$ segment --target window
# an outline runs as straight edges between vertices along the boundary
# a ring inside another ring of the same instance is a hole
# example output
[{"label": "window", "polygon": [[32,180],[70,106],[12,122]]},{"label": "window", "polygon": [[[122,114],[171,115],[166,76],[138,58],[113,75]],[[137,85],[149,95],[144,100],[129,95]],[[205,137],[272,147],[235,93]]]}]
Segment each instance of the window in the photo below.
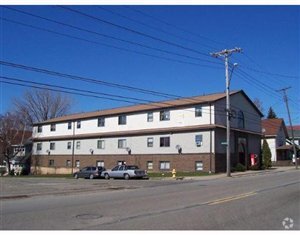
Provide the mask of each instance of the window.
[{"label": "window", "polygon": [[149,137],[148,139],[147,137],[147,147],[153,147],[153,141],[154,143],[153,137]]},{"label": "window", "polygon": [[163,121],[170,120],[170,111],[168,110],[162,110],[164,111],[160,111],[160,121]]},{"label": "window", "polygon": [[160,147],[170,147],[170,137],[160,137]]},{"label": "window", "polygon": [[118,169],[119,167],[120,166],[126,164],[126,162],[124,161],[117,161],[117,165],[118,166],[114,167]]},{"label": "window", "polygon": [[52,167],[54,166],[54,160],[49,160],[49,166]]},{"label": "window", "polygon": [[202,145],[203,143],[202,142],[203,136],[201,135],[195,135],[195,142],[197,147],[203,146]]},{"label": "window", "polygon": [[81,121],[77,121],[77,129],[80,129],[81,127]]},{"label": "window", "polygon": [[153,161],[147,161],[147,167],[146,165],[147,169],[148,170],[153,170]]},{"label": "window", "polygon": [[105,118],[104,117],[100,117],[99,119],[98,117],[98,127],[104,127],[105,125]]},{"label": "window", "polygon": [[68,129],[72,129],[72,122],[68,122]]},{"label": "window", "polygon": [[42,133],[42,126],[40,124],[38,127],[38,131],[36,132],[41,133]]},{"label": "window", "polygon": [[118,124],[121,125],[126,125],[126,115],[122,115],[118,117]]},{"label": "window", "polygon": [[50,150],[55,150],[55,144],[56,143],[52,142],[50,144]]},{"label": "window", "polygon": [[203,171],[203,162],[201,161],[196,161],[195,164],[195,170],[198,171]]},{"label": "window", "polygon": [[67,142],[67,149],[71,149],[72,143],[71,142]]},{"label": "window", "polygon": [[148,112],[147,115],[147,122],[153,122],[153,112]]},{"label": "window", "polygon": [[160,170],[169,170],[170,168],[170,162],[168,161],[160,161],[159,165],[160,163]]},{"label": "window", "polygon": [[79,168],[80,166],[80,162],[81,161],[77,160],[75,162],[75,167]]},{"label": "window", "polygon": [[51,124],[50,127],[50,131],[56,131],[56,124]]},{"label": "window", "polygon": [[71,167],[71,160],[66,160],[66,167]]},{"label": "window", "polygon": [[238,128],[245,128],[244,115],[244,113],[240,110],[238,113]]},{"label": "window", "polygon": [[126,139],[119,139],[118,142],[118,148],[126,148],[127,144],[126,143]]},{"label": "window", "polygon": [[37,151],[41,151],[42,149],[42,143],[37,143]]},{"label": "window", "polygon": [[104,161],[96,161],[96,166],[99,167],[104,167]]},{"label": "window", "polygon": [[80,141],[77,141],[76,144],[76,149],[80,149]]},{"label": "window", "polygon": [[105,147],[105,141],[103,140],[98,140],[97,143],[97,148],[100,149],[104,149]]},{"label": "window", "polygon": [[195,117],[202,117],[202,106],[196,106],[195,109]]}]

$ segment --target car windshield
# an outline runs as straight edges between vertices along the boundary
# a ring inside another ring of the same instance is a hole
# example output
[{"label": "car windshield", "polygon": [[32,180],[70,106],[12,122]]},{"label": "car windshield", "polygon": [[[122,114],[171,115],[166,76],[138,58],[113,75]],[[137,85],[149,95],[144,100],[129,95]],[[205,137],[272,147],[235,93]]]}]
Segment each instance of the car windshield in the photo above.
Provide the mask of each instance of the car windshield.
[{"label": "car windshield", "polygon": [[130,166],[125,167],[129,170],[133,170],[140,169],[138,167],[134,165],[132,166],[128,165]]}]

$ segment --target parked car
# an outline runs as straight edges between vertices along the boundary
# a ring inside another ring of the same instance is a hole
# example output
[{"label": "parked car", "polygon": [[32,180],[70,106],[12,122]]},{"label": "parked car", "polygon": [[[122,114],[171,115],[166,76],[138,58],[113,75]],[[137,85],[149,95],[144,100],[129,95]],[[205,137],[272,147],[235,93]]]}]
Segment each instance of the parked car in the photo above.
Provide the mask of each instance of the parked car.
[{"label": "parked car", "polygon": [[104,179],[117,178],[123,178],[127,180],[128,180],[131,178],[146,178],[147,176],[147,174],[145,170],[142,170],[137,167],[139,166],[133,165],[119,165],[117,166],[116,166],[110,170],[104,171],[102,173],[102,177],[106,178]]},{"label": "parked car", "polygon": [[73,176],[75,179],[82,178],[88,178],[90,179],[99,178],[101,177],[101,173],[106,170],[104,167],[100,167],[88,166],[74,173]]}]

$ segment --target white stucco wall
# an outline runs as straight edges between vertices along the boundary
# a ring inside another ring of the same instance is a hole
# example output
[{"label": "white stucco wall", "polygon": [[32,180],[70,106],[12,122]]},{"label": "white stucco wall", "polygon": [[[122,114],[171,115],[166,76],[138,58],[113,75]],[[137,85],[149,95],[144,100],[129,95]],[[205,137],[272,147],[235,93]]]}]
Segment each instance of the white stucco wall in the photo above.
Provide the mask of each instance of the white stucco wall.
[{"label": "white stucco wall", "polygon": [[[79,130],[76,126],[76,120],[75,123],[75,134],[82,134],[103,133],[134,130],[149,129],[159,128],[178,127],[190,126],[197,125],[206,125],[210,123],[210,106],[202,106],[202,117],[195,117],[195,110],[194,105],[193,107],[182,109],[176,109],[170,110],[170,121],[160,121],[159,116],[160,115],[159,111],[153,112],[153,122],[147,122],[147,112],[144,113],[130,114],[127,115],[127,121],[126,125],[118,125],[118,116],[106,117],[105,120],[105,127],[98,127],[98,117],[96,118],[85,120],[81,120],[81,127]],[[74,122],[72,122],[72,129],[68,130],[68,122],[63,123],[56,123],[56,131],[50,131],[50,125],[45,125],[41,128],[43,128],[42,133],[37,133],[37,126],[34,127],[33,132],[33,137],[45,137],[67,135],[73,135],[73,130]],[[211,107],[212,116],[213,118],[214,110],[214,106]],[[214,122],[214,118],[211,119],[212,125]]]},{"label": "white stucco wall", "polygon": [[[103,139],[105,142],[105,149],[97,149],[97,141],[100,139],[91,139],[75,140],[75,154],[90,154],[90,149],[94,149],[94,154],[122,154],[127,153],[125,149],[118,149],[118,139],[126,139],[127,143],[127,147],[130,147],[132,151],[132,154],[167,154],[178,153],[178,150],[176,149],[176,145],[181,145],[183,153],[210,153],[210,131],[200,131],[202,132],[183,133],[179,133],[170,135],[159,135],[139,136],[129,137],[107,138]],[[67,150],[67,142],[74,142],[71,140],[63,140],[65,141],[48,141],[42,142],[42,150],[37,152],[37,143],[40,143],[35,141],[33,148],[33,154],[36,155],[40,154],[42,155],[46,155],[49,149],[52,155],[72,154],[72,148]],[[170,147],[160,147],[160,137],[170,137]],[[199,134],[203,136],[202,146],[197,147],[195,143],[195,135]],[[147,147],[147,137],[153,137],[154,141],[153,147]],[[50,142],[55,142],[55,150],[50,150]],[[214,133],[212,130],[212,153],[214,149]],[[80,150],[76,149],[76,142],[80,140]]]},{"label": "white stucco wall", "polygon": [[[269,146],[271,152],[272,158],[271,156],[271,161],[275,162],[276,160],[277,162],[276,146],[276,141],[275,137],[273,138],[267,138],[266,140]],[[263,139],[261,143],[263,144]]]}]

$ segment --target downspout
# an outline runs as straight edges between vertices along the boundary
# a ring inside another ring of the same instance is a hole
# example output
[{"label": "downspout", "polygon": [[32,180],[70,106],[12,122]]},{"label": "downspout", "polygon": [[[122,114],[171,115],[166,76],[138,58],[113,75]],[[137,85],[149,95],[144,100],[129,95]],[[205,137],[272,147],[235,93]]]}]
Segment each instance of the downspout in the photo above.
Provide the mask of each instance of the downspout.
[{"label": "downspout", "polygon": [[[209,157],[210,155],[209,159],[210,158],[209,173],[210,175],[212,172],[212,130],[210,127],[210,153]],[[209,103],[210,111],[209,110],[210,116],[210,126],[212,123],[212,116],[211,118],[212,112],[211,107],[211,103]]]},{"label": "downspout", "polygon": [[71,172],[73,176],[74,170],[74,158],[75,146],[74,148],[75,144],[75,120],[73,123],[73,136],[72,151],[72,163]]}]

